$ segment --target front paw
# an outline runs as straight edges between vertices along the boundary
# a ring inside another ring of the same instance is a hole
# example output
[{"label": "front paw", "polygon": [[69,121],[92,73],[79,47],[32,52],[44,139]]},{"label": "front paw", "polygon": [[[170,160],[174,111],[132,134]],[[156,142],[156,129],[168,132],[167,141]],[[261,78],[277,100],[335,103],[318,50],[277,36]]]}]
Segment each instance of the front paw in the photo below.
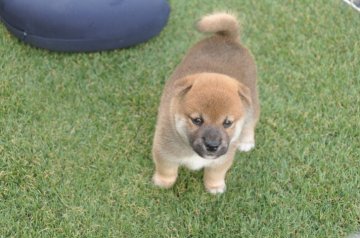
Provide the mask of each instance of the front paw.
[{"label": "front paw", "polygon": [[243,152],[247,152],[251,150],[255,147],[255,143],[253,142],[241,142],[240,144],[239,142],[238,149]]},{"label": "front paw", "polygon": [[161,176],[160,174],[156,173],[155,173],[152,179],[153,183],[157,186],[161,188],[168,188],[172,187],[176,180],[176,176],[174,177],[169,177]]},{"label": "front paw", "polygon": [[216,194],[220,194],[224,193],[226,189],[226,185],[225,182],[222,182],[218,184],[211,184],[213,185],[205,184],[206,190],[210,193],[215,195]]}]

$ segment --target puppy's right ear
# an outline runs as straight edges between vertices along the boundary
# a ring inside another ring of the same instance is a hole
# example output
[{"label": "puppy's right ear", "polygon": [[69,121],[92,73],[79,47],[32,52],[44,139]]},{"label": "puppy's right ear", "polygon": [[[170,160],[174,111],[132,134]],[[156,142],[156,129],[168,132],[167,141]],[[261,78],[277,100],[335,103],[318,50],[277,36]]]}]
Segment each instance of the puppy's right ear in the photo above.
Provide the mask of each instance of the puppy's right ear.
[{"label": "puppy's right ear", "polygon": [[183,97],[185,94],[189,92],[193,85],[194,81],[194,77],[186,77],[179,79],[174,83],[174,87],[175,95],[179,97]]}]

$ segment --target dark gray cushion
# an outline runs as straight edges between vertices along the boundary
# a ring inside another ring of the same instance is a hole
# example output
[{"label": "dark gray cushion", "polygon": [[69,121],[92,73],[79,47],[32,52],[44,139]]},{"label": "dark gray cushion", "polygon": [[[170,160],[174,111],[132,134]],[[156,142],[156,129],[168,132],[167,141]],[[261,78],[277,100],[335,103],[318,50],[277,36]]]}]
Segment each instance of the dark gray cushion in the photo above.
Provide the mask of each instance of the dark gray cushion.
[{"label": "dark gray cushion", "polygon": [[128,47],[145,41],[158,34],[166,24],[170,12],[170,8],[166,0],[0,0],[0,17],[8,29],[18,38],[30,44],[38,47],[56,51],[78,52],[97,51]]}]

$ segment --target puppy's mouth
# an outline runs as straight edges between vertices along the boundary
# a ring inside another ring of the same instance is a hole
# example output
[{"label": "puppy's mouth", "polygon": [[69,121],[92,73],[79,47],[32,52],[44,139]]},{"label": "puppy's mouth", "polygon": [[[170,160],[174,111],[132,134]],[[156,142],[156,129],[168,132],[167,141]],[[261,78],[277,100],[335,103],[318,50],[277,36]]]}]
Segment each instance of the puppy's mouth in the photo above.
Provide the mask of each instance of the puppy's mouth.
[{"label": "puppy's mouth", "polygon": [[205,126],[201,126],[194,134],[190,136],[190,143],[194,151],[201,157],[205,159],[216,159],[223,155],[227,153],[229,144],[229,140],[228,136],[225,131],[219,128],[214,126],[207,125]]},{"label": "puppy's mouth", "polygon": [[228,147],[227,143],[221,142],[216,145],[209,145],[207,142],[206,144],[202,138],[197,140],[196,140],[192,143],[192,147],[195,152],[201,157],[205,159],[216,159],[225,154],[227,153]]}]

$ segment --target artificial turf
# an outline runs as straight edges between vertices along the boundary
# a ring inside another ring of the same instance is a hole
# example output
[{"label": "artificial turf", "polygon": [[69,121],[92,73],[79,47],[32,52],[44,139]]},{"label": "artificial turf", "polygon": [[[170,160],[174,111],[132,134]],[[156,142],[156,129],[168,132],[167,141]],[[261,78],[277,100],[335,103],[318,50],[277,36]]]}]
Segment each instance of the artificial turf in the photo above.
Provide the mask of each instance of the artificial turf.
[{"label": "artificial turf", "polygon": [[[53,53],[24,45],[8,33],[4,26],[0,25],[0,237],[344,237],[360,229],[360,14],[341,1],[335,0],[285,0],[248,1],[244,0],[208,1],[197,0],[179,1],[171,0],[172,12],[167,26],[159,36],[146,43],[132,48],[99,53],[83,54]],[[242,24],[242,42],[251,50],[257,61],[262,112],[256,135],[257,147],[251,153],[238,153],[234,164],[227,177],[227,192],[219,197],[204,192],[201,172],[192,172],[182,169],[177,182],[171,190],[160,190],[151,184],[153,165],[151,158],[151,147],[158,104],[164,83],[189,47],[204,36],[194,31],[194,21],[204,14],[220,9],[228,9],[238,14]]]}]

